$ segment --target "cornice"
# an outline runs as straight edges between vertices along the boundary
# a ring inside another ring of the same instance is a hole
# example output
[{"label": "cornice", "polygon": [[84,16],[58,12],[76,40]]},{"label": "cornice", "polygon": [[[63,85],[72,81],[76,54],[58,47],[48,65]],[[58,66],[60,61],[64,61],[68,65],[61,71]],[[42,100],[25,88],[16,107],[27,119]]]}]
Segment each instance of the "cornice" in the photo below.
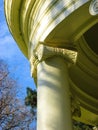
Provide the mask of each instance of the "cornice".
[{"label": "cornice", "polygon": [[25,42],[27,45],[28,47],[29,38],[28,29],[28,25],[30,17],[31,11],[33,7],[34,6],[36,1],[32,0],[26,0],[22,2],[22,5],[20,9],[20,27],[22,34],[23,37]]},{"label": "cornice", "polygon": [[26,44],[22,35],[22,32],[20,28],[20,9],[22,5],[21,0],[15,1],[17,0],[5,0],[4,3],[5,9],[5,13],[7,22],[9,29],[15,40],[18,44],[21,50],[22,50],[26,57],[28,57],[27,48]]},{"label": "cornice", "polygon": [[[71,0],[65,1],[61,0],[63,1],[54,0],[56,1],[41,1],[42,6],[35,7],[38,9],[32,9],[31,14],[31,19],[29,21],[29,30],[30,38],[29,36],[30,42],[31,43],[32,43],[35,49],[36,47],[37,46],[39,41],[42,41],[42,43],[53,29],[55,29],[55,27],[59,25],[60,21],[61,22],[68,16],[77,9],[81,6],[87,2],[89,1],[87,0],[82,0],[82,2],[78,1],[80,0],[72,1]],[[31,29],[32,27],[32,31]]]},{"label": "cornice", "polygon": [[62,0],[46,0],[48,1],[40,0],[24,0],[26,1],[18,0],[5,0],[5,9],[6,19],[10,30],[13,36],[20,48],[27,57],[28,57],[28,49],[31,43],[34,47],[33,48],[38,45],[39,41],[45,42],[44,41],[51,31],[55,29],[56,25],[57,26],[67,17],[73,12],[83,5],[89,1],[89,0],[67,0],[68,1]]}]

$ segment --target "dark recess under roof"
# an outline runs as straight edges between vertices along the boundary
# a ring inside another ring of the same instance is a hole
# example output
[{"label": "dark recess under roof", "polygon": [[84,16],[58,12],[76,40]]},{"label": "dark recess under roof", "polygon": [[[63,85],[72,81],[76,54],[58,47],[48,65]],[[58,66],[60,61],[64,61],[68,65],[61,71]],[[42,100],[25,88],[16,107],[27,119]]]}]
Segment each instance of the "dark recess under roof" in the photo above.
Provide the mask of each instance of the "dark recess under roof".
[{"label": "dark recess under roof", "polygon": [[98,23],[96,24],[92,27],[86,32],[84,33],[84,37],[87,42],[87,43],[92,50],[97,54],[98,54]]}]

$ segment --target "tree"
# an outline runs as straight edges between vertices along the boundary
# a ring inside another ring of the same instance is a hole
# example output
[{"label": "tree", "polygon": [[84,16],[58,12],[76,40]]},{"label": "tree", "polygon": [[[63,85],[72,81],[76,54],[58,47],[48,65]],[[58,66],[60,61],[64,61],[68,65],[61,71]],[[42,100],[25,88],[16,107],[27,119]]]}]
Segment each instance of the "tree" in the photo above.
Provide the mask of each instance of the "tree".
[{"label": "tree", "polygon": [[37,107],[37,94],[36,90],[32,90],[31,88],[27,87],[27,97],[25,99],[25,103],[27,106],[31,106],[33,109]]},{"label": "tree", "polygon": [[30,106],[31,108],[31,112],[34,116],[33,120],[34,118],[36,120],[37,119],[36,115],[37,101],[37,91],[35,90],[30,89],[32,88],[27,87],[27,97],[25,99],[25,104],[26,106]]},{"label": "tree", "polygon": [[4,61],[0,60],[0,126],[2,129],[3,130],[30,130],[31,128],[30,129],[30,124],[31,124],[33,119],[33,115],[30,112],[25,105],[22,100],[20,100],[17,96],[17,88],[19,89],[17,82],[11,77],[9,72],[8,69],[8,68]]}]

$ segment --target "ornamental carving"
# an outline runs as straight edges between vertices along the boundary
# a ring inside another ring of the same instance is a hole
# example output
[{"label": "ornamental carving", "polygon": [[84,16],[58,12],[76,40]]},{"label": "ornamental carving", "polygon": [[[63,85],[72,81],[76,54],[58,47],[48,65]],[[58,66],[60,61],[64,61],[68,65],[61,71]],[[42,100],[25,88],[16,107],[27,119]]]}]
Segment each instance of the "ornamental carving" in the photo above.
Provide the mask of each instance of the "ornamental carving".
[{"label": "ornamental carving", "polygon": [[36,78],[37,65],[41,62],[47,59],[48,58],[55,56],[60,56],[64,58],[66,61],[69,68],[71,64],[75,64],[77,59],[77,51],[75,51],[67,49],[63,48],[65,49],[61,48],[53,47],[42,45],[44,44],[39,44],[39,45],[36,50],[33,50],[33,53],[31,57],[30,56],[31,70],[32,76]]},{"label": "ornamental carving", "polygon": [[93,0],[90,5],[89,10],[90,14],[93,15],[97,15],[98,13],[98,0]]}]

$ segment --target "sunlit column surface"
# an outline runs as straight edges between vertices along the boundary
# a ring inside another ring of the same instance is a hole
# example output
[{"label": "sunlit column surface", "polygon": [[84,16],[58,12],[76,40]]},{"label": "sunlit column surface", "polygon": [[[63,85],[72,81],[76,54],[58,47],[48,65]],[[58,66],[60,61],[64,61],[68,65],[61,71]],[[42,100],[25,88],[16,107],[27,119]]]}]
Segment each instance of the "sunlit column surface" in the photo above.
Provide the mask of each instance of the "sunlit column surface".
[{"label": "sunlit column surface", "polygon": [[70,101],[69,89],[68,78],[68,72],[66,62],[63,58],[54,56],[56,57],[49,58],[39,64],[37,68],[38,72],[37,74],[38,76],[38,113],[37,120],[38,118],[37,130],[72,130],[71,110]]},{"label": "sunlit column surface", "polygon": [[[71,125],[70,118],[70,112],[66,113],[67,105],[69,110],[70,103],[69,100],[68,93],[64,95],[64,90],[69,88],[68,82],[67,78],[68,78],[67,68],[68,66],[69,76],[70,92],[73,99],[74,100],[72,104],[74,104],[72,110],[74,119],[94,126],[98,126],[98,56],[97,47],[98,43],[94,41],[98,41],[97,37],[98,23],[98,0],[45,0],[23,0],[25,1],[17,0],[5,0],[5,11],[7,23],[12,34],[17,43],[22,51],[31,63],[31,72],[34,78],[38,85],[38,130],[44,130],[47,125],[48,121],[51,118],[52,121],[48,123],[53,124],[54,130],[57,123],[58,129],[61,124],[64,130],[70,130]],[[78,52],[77,61],[75,62],[73,60],[75,56],[73,52],[69,51],[70,49]],[[46,46],[44,52],[38,49],[40,44]],[[56,110],[58,114],[51,112]],[[77,64],[72,65],[66,63],[73,63]],[[65,125],[68,120],[69,126]],[[55,103],[55,109],[53,108]],[[60,118],[54,118],[58,116]],[[74,108],[75,110],[76,113],[74,113]],[[54,115],[51,117],[50,114]],[[44,56],[43,58],[40,56]],[[77,117],[74,115],[78,115]],[[66,120],[64,122],[62,120]],[[62,130],[61,128],[58,130]]]},{"label": "sunlit column surface", "polygon": [[[69,83],[68,68],[71,64],[75,63],[77,55],[77,52],[75,51],[61,48],[45,46],[41,42],[38,48],[37,48],[33,54],[30,59],[31,64],[31,68],[33,76],[36,77],[36,70],[37,72],[37,88],[38,96],[37,115],[37,130],[72,130],[72,125],[71,106],[71,97],[69,87]],[[35,54],[35,58],[34,56]]]}]

